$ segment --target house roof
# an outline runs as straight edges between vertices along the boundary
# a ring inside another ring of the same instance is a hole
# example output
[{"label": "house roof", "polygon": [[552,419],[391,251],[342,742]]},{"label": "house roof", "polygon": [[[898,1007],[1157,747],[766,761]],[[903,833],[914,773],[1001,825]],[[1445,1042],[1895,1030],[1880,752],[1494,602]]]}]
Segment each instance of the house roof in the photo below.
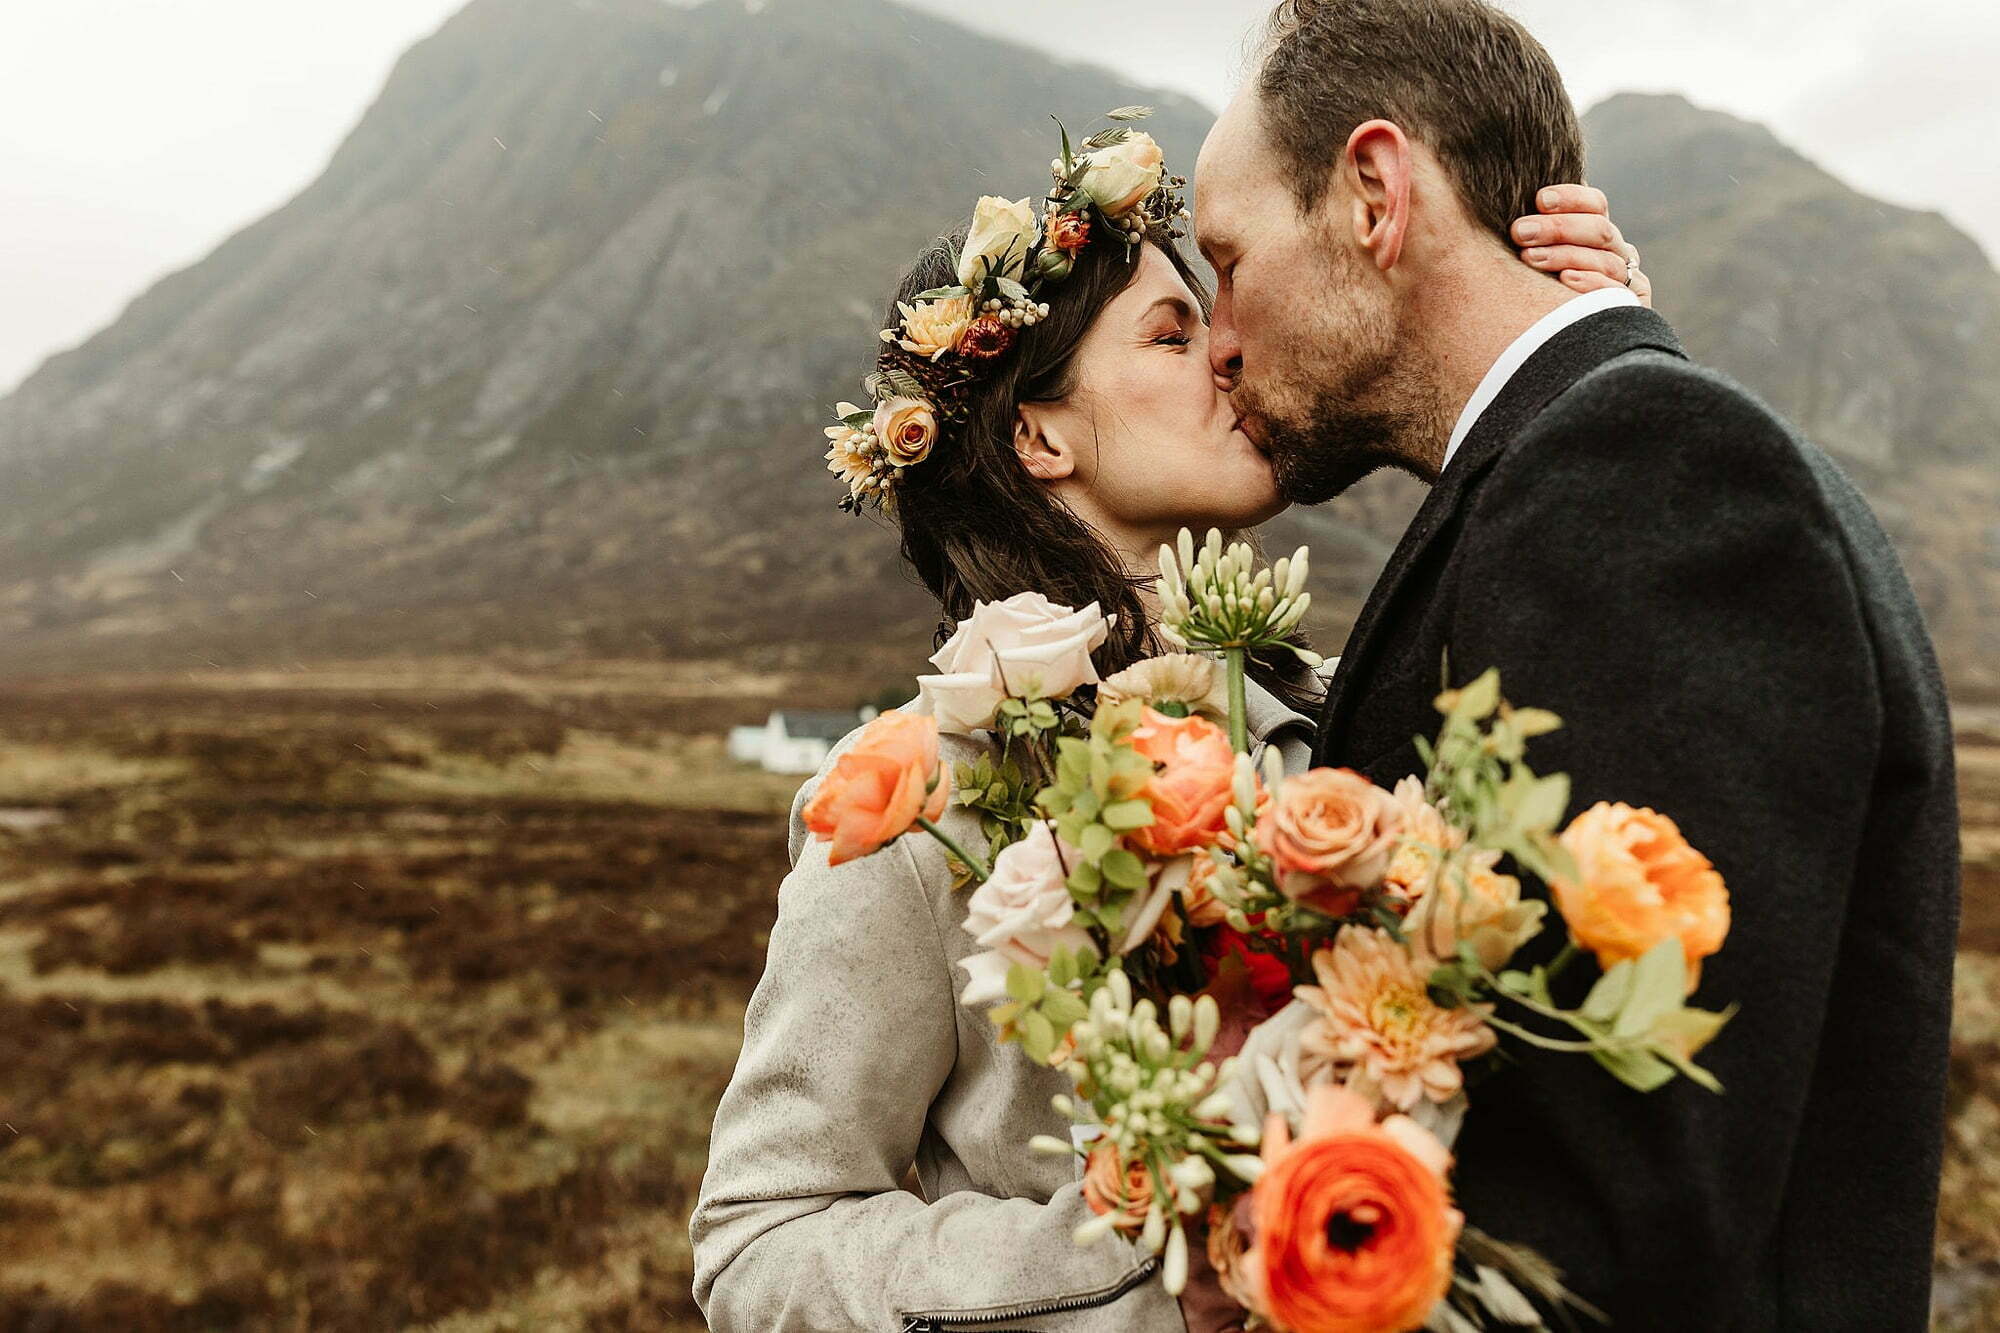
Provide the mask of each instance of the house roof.
[{"label": "house roof", "polygon": [[787,736],[797,739],[839,740],[861,723],[856,712],[843,711],[782,710],[775,715],[781,722]]}]

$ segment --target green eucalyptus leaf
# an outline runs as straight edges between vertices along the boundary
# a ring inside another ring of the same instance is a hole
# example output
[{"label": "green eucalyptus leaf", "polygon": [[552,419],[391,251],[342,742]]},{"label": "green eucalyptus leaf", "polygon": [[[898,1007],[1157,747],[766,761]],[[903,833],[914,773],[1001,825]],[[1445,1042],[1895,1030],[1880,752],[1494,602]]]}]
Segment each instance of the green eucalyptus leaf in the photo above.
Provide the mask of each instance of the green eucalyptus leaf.
[{"label": "green eucalyptus leaf", "polygon": [[1155,814],[1150,804],[1144,800],[1129,799],[1107,805],[1101,813],[1103,823],[1119,833],[1127,832],[1154,824]]},{"label": "green eucalyptus leaf", "polygon": [[1135,890],[1143,888],[1147,885],[1148,879],[1144,864],[1136,854],[1125,850],[1117,850],[1107,854],[1101,861],[1101,868],[1107,881],[1118,887]]},{"label": "green eucalyptus leaf", "polygon": [[1629,1039],[1643,1036],[1670,1013],[1682,1005],[1685,997],[1686,967],[1684,948],[1678,938],[1668,937],[1636,960],[1633,990],[1613,1024],[1613,1036]]},{"label": "green eucalyptus leaf", "polygon": [[1057,1045],[1057,1038],[1050,1020],[1040,1010],[1031,1010],[1024,1014],[1022,1021],[1023,1047],[1029,1057],[1039,1063],[1046,1063]]},{"label": "green eucalyptus leaf", "polygon": [[1637,970],[1635,962],[1628,960],[1615,965],[1601,976],[1589,993],[1579,1011],[1580,1015],[1596,1024],[1608,1024],[1614,1021],[1630,1000],[1636,984]]},{"label": "green eucalyptus leaf", "polygon": [[1567,775],[1559,773],[1530,782],[1514,811],[1514,826],[1522,831],[1539,832],[1552,830],[1562,819],[1570,799],[1570,781]]},{"label": "green eucalyptus leaf", "polygon": [[1651,1092],[1670,1081],[1675,1071],[1673,1065],[1648,1051],[1636,1049],[1592,1050],[1591,1055],[1619,1080],[1641,1092]]},{"label": "green eucalyptus leaf", "polygon": [[1088,1009],[1084,1002],[1073,992],[1066,989],[1056,989],[1048,992],[1044,997],[1041,1008],[1050,1021],[1058,1036],[1058,1041],[1077,1022],[1087,1016]]},{"label": "green eucalyptus leaf", "polygon": [[1025,1005],[1035,1004],[1041,997],[1046,987],[1046,977],[1041,971],[1020,963],[1014,963],[1009,966],[1006,979],[1006,989],[1010,997]]},{"label": "green eucalyptus leaf", "polygon": [[1083,828],[1078,848],[1086,862],[1095,865],[1116,846],[1116,833],[1103,823],[1092,823]]}]

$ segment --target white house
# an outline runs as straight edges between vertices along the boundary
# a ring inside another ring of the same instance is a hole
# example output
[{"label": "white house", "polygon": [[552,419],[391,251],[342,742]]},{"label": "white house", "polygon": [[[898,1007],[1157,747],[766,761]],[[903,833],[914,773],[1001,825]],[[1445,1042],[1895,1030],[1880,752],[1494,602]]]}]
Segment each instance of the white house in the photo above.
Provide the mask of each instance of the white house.
[{"label": "white house", "polygon": [[875,714],[875,710],[867,707],[859,712],[792,710],[773,711],[764,725],[732,728],[728,740],[728,755],[741,762],[756,763],[770,772],[801,774],[816,772],[835,743]]}]

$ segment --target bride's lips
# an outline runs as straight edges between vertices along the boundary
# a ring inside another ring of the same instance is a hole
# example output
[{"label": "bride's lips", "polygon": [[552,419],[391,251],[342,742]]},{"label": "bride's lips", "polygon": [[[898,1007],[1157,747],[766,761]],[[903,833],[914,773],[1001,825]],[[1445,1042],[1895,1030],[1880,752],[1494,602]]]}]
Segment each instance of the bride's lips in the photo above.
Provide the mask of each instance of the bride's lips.
[{"label": "bride's lips", "polygon": [[1268,451],[1258,431],[1254,429],[1248,418],[1238,416],[1232,429],[1243,434],[1260,454],[1268,457]]}]

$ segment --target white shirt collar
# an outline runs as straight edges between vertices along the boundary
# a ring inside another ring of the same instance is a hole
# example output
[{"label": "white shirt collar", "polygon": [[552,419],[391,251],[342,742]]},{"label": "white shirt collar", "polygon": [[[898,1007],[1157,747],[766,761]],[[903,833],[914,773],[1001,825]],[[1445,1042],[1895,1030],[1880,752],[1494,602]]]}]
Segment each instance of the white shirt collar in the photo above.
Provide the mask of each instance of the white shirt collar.
[{"label": "white shirt collar", "polygon": [[1635,294],[1622,284],[1573,297],[1555,308],[1518,336],[1495,361],[1466,404],[1449,438],[1442,467],[1448,467],[1453,457],[1480,417],[1497,397],[1518,370],[1547,342],[1562,330],[1592,314],[1619,306],[1641,304]]}]

